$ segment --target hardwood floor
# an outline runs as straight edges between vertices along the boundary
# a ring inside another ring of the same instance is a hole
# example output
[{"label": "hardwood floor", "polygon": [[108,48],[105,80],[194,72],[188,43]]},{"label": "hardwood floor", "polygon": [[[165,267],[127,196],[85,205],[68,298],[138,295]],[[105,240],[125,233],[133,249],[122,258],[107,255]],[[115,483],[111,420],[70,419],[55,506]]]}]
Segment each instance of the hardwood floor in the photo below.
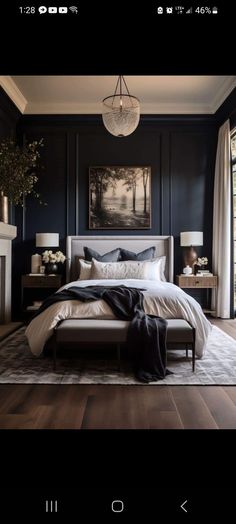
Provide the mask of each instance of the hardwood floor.
[{"label": "hardwood floor", "polygon": [[[236,429],[236,386],[136,386],[48,385],[0,385],[0,429]],[[236,339],[236,320],[226,320],[212,319],[212,323],[216,325]]]}]

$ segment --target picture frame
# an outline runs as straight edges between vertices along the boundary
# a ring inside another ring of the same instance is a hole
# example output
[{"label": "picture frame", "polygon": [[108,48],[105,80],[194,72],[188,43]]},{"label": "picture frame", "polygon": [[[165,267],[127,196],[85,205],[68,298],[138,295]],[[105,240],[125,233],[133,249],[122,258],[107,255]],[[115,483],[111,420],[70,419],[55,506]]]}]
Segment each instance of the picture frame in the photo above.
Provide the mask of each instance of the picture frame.
[{"label": "picture frame", "polygon": [[151,166],[91,166],[89,169],[89,229],[97,230],[100,229],[127,229],[125,230],[147,229],[151,228]]}]

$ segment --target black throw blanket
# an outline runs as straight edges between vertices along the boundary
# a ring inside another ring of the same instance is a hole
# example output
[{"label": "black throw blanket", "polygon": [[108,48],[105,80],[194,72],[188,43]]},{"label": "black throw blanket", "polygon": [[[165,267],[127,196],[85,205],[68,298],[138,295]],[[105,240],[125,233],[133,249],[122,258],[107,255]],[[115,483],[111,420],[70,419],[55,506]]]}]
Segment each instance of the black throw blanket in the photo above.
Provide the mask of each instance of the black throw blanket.
[{"label": "black throw blanket", "polygon": [[145,314],[143,307],[143,296],[142,292],[144,290],[122,286],[107,287],[103,286],[89,286],[82,288],[74,286],[55,293],[46,299],[37,312],[36,316],[56,302],[68,300],[77,300],[85,302],[103,299],[110,307],[117,318],[121,320],[131,321],[130,322],[127,338],[127,342],[132,355],[136,375],[139,380],[143,382],[147,382],[156,381],[162,379],[171,372],[166,369],[166,328],[167,324],[166,320],[157,316],[149,315]]}]

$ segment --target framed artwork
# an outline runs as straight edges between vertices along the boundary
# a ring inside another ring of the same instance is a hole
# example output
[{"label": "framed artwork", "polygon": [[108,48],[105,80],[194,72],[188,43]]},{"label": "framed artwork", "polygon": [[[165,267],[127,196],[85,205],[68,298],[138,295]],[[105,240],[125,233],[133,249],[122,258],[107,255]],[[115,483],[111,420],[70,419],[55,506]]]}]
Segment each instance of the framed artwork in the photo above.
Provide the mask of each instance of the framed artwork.
[{"label": "framed artwork", "polygon": [[135,167],[127,166],[100,166],[89,168],[89,229],[151,229],[151,168],[146,166]]}]

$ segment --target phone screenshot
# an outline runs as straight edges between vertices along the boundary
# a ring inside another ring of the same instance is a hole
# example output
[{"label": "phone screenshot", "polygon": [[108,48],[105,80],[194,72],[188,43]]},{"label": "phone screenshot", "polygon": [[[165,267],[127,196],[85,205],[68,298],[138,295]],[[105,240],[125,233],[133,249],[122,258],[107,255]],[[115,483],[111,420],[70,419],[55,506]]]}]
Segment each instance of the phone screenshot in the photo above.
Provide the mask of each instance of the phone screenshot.
[{"label": "phone screenshot", "polygon": [[1,512],[5,516],[44,522],[91,518],[120,522],[140,518],[194,522],[195,517],[230,519],[233,515],[234,485],[229,476],[235,467],[234,450],[236,423],[236,75],[234,31],[235,7],[207,2],[175,2],[117,3],[61,2],[29,2],[1,8],[5,33],[1,35],[0,92],[0,440],[2,453]]}]

